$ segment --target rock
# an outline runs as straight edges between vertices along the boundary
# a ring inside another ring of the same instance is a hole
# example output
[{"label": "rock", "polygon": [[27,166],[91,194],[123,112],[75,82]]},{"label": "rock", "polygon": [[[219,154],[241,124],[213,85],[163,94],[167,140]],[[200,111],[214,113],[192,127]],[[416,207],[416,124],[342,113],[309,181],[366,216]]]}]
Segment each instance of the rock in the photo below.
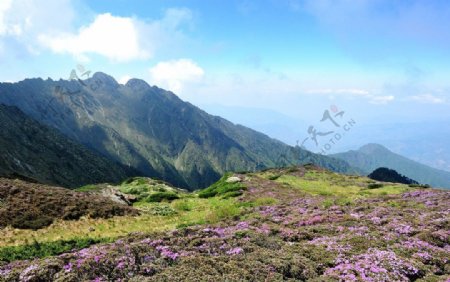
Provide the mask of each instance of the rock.
[{"label": "rock", "polygon": [[226,179],[227,184],[228,183],[234,183],[241,182],[242,180],[242,179],[236,176],[233,176]]},{"label": "rock", "polygon": [[137,200],[136,197],[131,195],[125,194],[111,187],[109,187],[101,190],[101,195],[108,198],[117,203],[125,204],[126,205],[130,205]]}]

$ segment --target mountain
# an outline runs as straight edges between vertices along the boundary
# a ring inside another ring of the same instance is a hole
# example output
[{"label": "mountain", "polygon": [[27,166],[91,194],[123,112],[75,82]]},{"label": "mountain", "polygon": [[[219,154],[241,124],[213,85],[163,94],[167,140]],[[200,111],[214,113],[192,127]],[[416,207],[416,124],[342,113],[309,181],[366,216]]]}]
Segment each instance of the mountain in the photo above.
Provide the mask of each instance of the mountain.
[{"label": "mountain", "polygon": [[397,172],[394,170],[388,168],[380,167],[375,170],[368,175],[368,177],[374,180],[388,182],[407,184],[418,184],[418,182],[402,175]]},{"label": "mountain", "polygon": [[450,172],[435,169],[406,158],[390,151],[381,145],[372,143],[361,147],[357,152],[353,150],[346,152],[332,155],[333,157],[338,158],[347,162],[352,166],[360,168],[367,174],[380,167],[384,167],[396,170],[397,172],[417,181],[423,184],[428,184],[434,187],[446,188],[450,189]]},{"label": "mountain", "polygon": [[[416,122],[412,121],[399,123],[400,122],[377,123],[377,121],[371,122],[362,122],[358,117],[358,130],[352,131],[351,138],[346,138],[345,142],[341,142],[334,147],[335,153],[341,152],[360,147],[368,143],[375,143],[380,144],[399,154],[417,162],[424,164],[431,167],[450,172],[450,148],[449,144],[450,136],[450,124],[447,119],[441,119]],[[272,132],[266,132],[270,135]]]},{"label": "mountain", "polygon": [[222,118],[210,115],[189,103],[183,101],[171,92],[149,85],[144,80],[132,79],[124,85],[118,83],[109,75],[102,73],[95,73],[92,77],[85,80],[73,80],[29,79],[16,83],[0,83],[0,103],[18,107],[26,114],[42,124],[54,128],[76,142],[82,144],[112,160],[140,171],[143,175],[165,180],[178,187],[194,189],[205,187],[217,180],[224,172],[250,170],[304,163],[314,163],[339,172],[350,172],[355,171],[344,161],[310,153],[297,147],[292,147],[246,127],[234,124]]},{"label": "mountain", "polygon": [[99,155],[74,142],[55,130],[40,124],[27,116],[17,108],[0,104],[0,176],[30,178],[42,183],[62,185],[68,187],[76,187],[90,183],[111,182],[116,182],[133,174],[132,170]]}]

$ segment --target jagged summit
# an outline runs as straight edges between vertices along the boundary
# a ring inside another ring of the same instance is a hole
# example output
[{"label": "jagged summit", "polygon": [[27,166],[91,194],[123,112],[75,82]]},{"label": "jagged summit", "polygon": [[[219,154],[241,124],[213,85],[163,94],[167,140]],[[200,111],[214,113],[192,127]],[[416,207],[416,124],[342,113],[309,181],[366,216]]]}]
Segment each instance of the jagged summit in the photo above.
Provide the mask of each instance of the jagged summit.
[{"label": "jagged summit", "polygon": [[119,86],[119,84],[115,79],[115,78],[105,73],[101,72],[98,72],[94,73],[91,79],[92,80],[99,80],[105,84],[108,85],[115,86]]},{"label": "jagged summit", "polygon": [[151,87],[145,80],[134,78],[133,78],[129,80],[128,81],[125,85],[127,87],[140,90],[146,90],[151,88]]}]

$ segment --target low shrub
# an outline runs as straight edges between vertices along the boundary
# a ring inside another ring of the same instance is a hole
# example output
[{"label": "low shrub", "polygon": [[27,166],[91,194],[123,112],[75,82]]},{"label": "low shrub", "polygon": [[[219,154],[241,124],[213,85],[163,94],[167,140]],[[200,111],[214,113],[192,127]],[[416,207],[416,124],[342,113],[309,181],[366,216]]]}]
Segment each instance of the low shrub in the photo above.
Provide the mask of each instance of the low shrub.
[{"label": "low shrub", "polygon": [[101,239],[85,238],[76,238],[69,240],[62,240],[51,242],[40,243],[35,240],[32,244],[19,246],[12,246],[0,248],[0,261],[10,262],[17,260],[26,260],[30,259],[47,257],[57,255],[76,249],[80,249],[85,248],[91,245],[104,242],[109,242],[110,240],[105,238]]},{"label": "low shrub", "polygon": [[174,200],[179,199],[179,197],[176,193],[172,192],[157,192],[155,193],[150,195],[143,200],[146,202],[158,202],[167,201],[169,202]]},{"label": "low shrub", "polygon": [[158,205],[153,207],[149,210],[150,214],[160,216],[168,216],[176,214],[177,212],[169,206],[165,205]]},{"label": "low shrub", "polygon": [[26,213],[18,216],[12,220],[11,225],[12,227],[20,229],[29,229],[36,230],[51,225],[53,222],[53,218],[44,215],[40,216],[30,213]]},{"label": "low shrub", "polygon": [[384,185],[381,183],[371,183],[369,184],[368,185],[368,189],[375,189],[382,188]]},{"label": "low shrub", "polygon": [[229,176],[230,178],[230,174],[225,174],[221,179],[207,188],[202,190],[198,194],[200,198],[208,198],[217,196],[232,197],[240,196],[243,193],[241,192],[247,188],[240,182],[231,183],[227,183],[226,181]]},{"label": "low shrub", "polygon": [[237,197],[242,195],[244,193],[241,191],[232,191],[228,192],[222,195],[222,198],[227,199],[233,197]]},{"label": "low shrub", "polygon": [[178,200],[173,202],[173,206],[175,210],[182,211],[191,211],[193,209],[193,205],[186,199],[181,199],[183,200]]},{"label": "low shrub", "polygon": [[208,214],[206,220],[210,223],[216,223],[221,221],[225,219],[234,218],[232,219],[238,218],[241,212],[239,208],[233,204],[229,204],[229,205],[220,206],[213,210]]},{"label": "low shrub", "polygon": [[287,171],[287,173],[290,173],[299,171],[299,168],[297,167],[290,167]]},{"label": "low shrub", "polygon": [[427,184],[409,184],[408,186],[412,188],[431,188],[431,186]]},{"label": "low shrub", "polygon": [[280,174],[274,174],[276,175],[272,175],[267,178],[270,180],[276,180],[282,175]]}]

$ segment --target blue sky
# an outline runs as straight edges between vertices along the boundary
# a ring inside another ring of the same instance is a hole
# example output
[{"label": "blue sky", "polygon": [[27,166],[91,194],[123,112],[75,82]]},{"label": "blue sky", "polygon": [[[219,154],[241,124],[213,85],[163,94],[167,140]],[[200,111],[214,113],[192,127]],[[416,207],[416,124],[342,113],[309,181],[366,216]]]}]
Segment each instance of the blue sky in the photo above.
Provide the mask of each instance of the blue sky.
[{"label": "blue sky", "polygon": [[[82,64],[88,70],[107,72],[123,83],[130,77],[142,78],[150,83],[173,91],[183,99],[213,112],[220,113],[239,123],[243,108],[261,109],[287,116],[295,123],[307,124],[320,120],[323,110],[334,104],[362,122],[373,123],[448,120],[450,116],[450,5],[448,1],[432,0],[233,0],[226,1],[180,0],[90,0],[0,0],[0,81],[18,81],[28,77],[68,78],[71,70]],[[255,123],[262,117],[259,113],[253,117]],[[279,119],[280,125],[287,120]]]}]

